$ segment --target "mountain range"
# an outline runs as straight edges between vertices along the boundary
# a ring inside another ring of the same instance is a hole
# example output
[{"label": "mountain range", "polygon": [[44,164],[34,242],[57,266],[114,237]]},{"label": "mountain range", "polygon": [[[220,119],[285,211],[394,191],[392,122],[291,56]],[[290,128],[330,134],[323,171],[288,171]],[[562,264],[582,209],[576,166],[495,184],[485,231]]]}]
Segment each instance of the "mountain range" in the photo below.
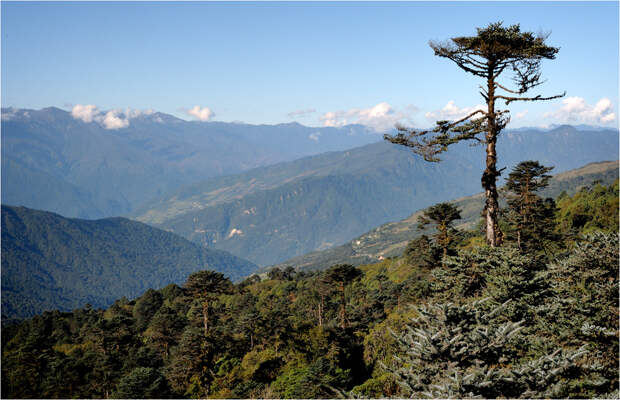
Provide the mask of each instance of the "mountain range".
[{"label": "mountain range", "polygon": [[[480,190],[480,178],[484,160],[484,149],[460,143],[446,153],[442,163],[427,163],[404,148],[383,141],[340,152],[332,152],[248,171],[237,175],[215,178],[181,188],[157,201],[140,208],[132,216],[139,220],[176,233],[206,246],[225,250],[263,266],[280,263],[290,258],[340,245],[377,226],[405,218],[414,211],[444,200],[474,194]],[[509,170],[521,161],[532,159],[553,167],[556,174],[597,161],[618,159],[618,130],[581,131],[569,126],[562,126],[548,131],[506,131],[498,142],[499,167]]]},{"label": "mountain range", "polygon": [[[303,254],[340,245],[379,225],[405,218],[414,211],[446,199],[470,195],[479,191],[484,159],[484,148],[460,143],[451,148],[440,164],[426,163],[405,148],[376,141],[380,138],[366,127],[355,125],[338,128],[310,128],[295,123],[275,125],[251,125],[234,123],[185,121],[170,115],[154,112],[126,113],[127,126],[109,130],[96,120],[87,122],[55,107],[40,110],[2,109],[2,203],[52,211],[68,217],[95,218],[124,215],[178,234],[207,247],[225,250],[262,266],[272,265]],[[556,173],[597,161],[618,159],[618,130],[587,127],[558,126],[550,129],[522,129],[503,132],[498,141],[499,167],[511,168],[523,159],[532,159],[555,168]]]},{"label": "mountain range", "polygon": [[294,123],[274,125],[252,125],[237,123],[186,121],[167,114],[150,112],[119,114],[119,118],[126,118],[128,125],[117,129],[109,129],[95,120],[86,122],[61,109],[52,107],[39,110],[2,108],[2,134],[2,203],[53,211],[69,217],[96,218],[128,214],[137,207],[185,184],[196,182],[212,177],[239,172],[257,167],[295,159],[328,151],[342,150],[379,140],[378,135],[364,126],[352,125],[340,128],[313,128]]},{"label": "mountain range", "polygon": [[124,218],[109,218],[97,220],[67,219],[57,214],[20,207],[13,207],[2,205],[1,278],[2,317],[28,317],[48,310],[57,309],[68,311],[89,303],[95,307],[106,307],[122,295],[132,299],[150,288],[160,288],[172,283],[182,284],[190,273],[206,269],[219,271],[236,280],[255,271],[257,266],[221,250],[207,249],[176,235]]}]

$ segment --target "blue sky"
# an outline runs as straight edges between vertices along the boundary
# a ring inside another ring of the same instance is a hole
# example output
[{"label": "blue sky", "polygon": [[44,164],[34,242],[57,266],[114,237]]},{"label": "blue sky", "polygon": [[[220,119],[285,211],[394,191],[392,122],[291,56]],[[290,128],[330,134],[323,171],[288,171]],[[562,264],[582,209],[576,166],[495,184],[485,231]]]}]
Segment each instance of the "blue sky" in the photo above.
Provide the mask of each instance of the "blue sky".
[{"label": "blue sky", "polygon": [[217,3],[114,2],[16,3],[2,1],[2,107],[27,108],[58,107],[76,111],[82,119],[107,110],[157,110],[188,119],[231,121],[272,124],[295,121],[312,126],[362,123],[383,130],[399,121],[412,126],[429,126],[435,118],[453,118],[482,103],[477,87],[481,82],[447,60],[435,57],[427,42],[476,33],[474,29],[502,19],[505,24],[521,23],[522,30],[550,32],[548,43],[561,48],[556,60],[543,62],[543,77],[548,80],[537,91],[548,96],[567,90],[567,98],[544,103],[511,103],[512,127],[566,123],[618,126],[618,2],[419,2],[375,3],[371,2]]}]

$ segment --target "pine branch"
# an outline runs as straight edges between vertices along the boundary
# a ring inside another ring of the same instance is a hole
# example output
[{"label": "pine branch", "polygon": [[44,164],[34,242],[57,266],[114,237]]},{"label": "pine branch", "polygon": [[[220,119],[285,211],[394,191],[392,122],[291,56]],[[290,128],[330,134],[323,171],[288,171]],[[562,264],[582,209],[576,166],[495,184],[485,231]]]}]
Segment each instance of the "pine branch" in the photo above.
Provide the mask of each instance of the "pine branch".
[{"label": "pine branch", "polygon": [[536,95],[538,96],[528,98],[520,97],[511,97],[499,95],[495,96],[496,99],[501,99],[505,100],[505,104],[507,105],[514,101],[544,101],[551,100],[563,97],[566,95],[566,91],[562,94],[548,97],[543,97],[540,95]]}]

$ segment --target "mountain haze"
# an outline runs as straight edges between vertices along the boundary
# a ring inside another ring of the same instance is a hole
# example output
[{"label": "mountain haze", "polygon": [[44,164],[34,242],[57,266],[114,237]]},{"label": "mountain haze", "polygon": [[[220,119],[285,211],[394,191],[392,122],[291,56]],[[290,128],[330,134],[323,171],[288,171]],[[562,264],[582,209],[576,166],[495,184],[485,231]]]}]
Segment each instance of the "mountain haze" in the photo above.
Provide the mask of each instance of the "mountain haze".
[{"label": "mountain haze", "polygon": [[257,266],[220,250],[206,249],[176,235],[124,218],[112,218],[97,220],[68,219],[56,214],[20,207],[2,205],[2,315],[10,317],[28,317],[52,309],[67,311],[89,303],[96,307],[107,307],[116,299],[122,296],[131,298],[139,295],[149,288],[159,288],[172,283],[183,283],[190,273],[205,269],[220,271],[235,280],[252,273]]}]

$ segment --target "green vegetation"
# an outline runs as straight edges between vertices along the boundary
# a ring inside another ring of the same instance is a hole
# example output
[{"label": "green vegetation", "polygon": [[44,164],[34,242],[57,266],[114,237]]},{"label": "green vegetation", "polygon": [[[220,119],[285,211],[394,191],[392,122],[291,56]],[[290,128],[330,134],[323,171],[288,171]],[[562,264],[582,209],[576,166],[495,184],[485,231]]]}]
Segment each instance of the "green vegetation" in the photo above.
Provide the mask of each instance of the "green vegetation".
[{"label": "green vegetation", "polygon": [[[487,80],[481,92],[487,103],[486,111],[477,110],[459,121],[438,121],[436,130],[419,132],[402,129],[388,140],[411,148],[432,162],[451,145],[463,149],[461,141],[473,139],[486,144],[486,161],[482,181],[485,194],[431,206],[398,223],[386,225],[358,239],[350,246],[380,255],[378,263],[355,266],[347,262],[331,263],[329,269],[307,271],[308,265],[289,265],[234,283],[221,272],[249,273],[255,265],[225,254],[210,252],[172,234],[120,218],[92,221],[73,220],[24,208],[2,207],[2,307],[13,315],[32,315],[54,304],[66,310],[85,300],[113,305],[105,309],[85,305],[70,312],[49,311],[20,322],[2,320],[1,392],[9,398],[314,398],[348,397],[395,398],[618,398],[619,392],[618,268],[619,254],[617,163],[585,167],[586,173],[572,173],[550,180],[550,160],[519,162],[509,175],[502,203],[498,197],[497,137],[508,122],[507,110],[495,110],[495,101],[537,101],[558,97],[521,97],[540,83],[540,60],[554,58],[558,49],[545,45],[545,38],[497,23],[480,30],[476,37],[456,37],[448,44],[430,43],[436,55],[450,59],[467,72]],[[451,180],[433,178],[403,190],[403,182],[427,168],[409,157],[384,157],[395,150],[385,143],[360,150],[355,158],[346,153],[319,173],[303,167],[290,169],[292,179],[250,180],[252,187],[234,187],[235,178],[222,179],[233,186],[209,186],[209,192],[196,194],[211,205],[191,201],[196,192],[181,196],[191,211],[181,213],[172,199],[151,216],[164,218],[168,228],[207,245],[239,246],[262,262],[298,252],[301,242],[331,246],[329,232],[358,229],[378,216],[395,212],[388,205],[398,203],[406,191],[432,190],[441,197],[438,187],[453,179],[456,168],[448,169]],[[517,89],[508,89],[497,81],[503,72],[512,70]],[[452,166],[472,167],[465,152],[451,159]],[[415,221],[422,228],[432,223],[434,230],[421,229],[417,237],[409,234]],[[369,163],[366,151],[388,164]],[[140,190],[137,184],[126,193],[132,197]],[[53,152],[41,161],[58,158]],[[590,182],[578,189],[576,182]]]},{"label": "green vegetation", "polygon": [[66,312],[89,303],[95,307],[107,307],[123,295],[132,299],[151,287],[160,288],[172,282],[181,283],[191,273],[208,267],[223,272],[235,280],[256,270],[256,265],[222,251],[205,249],[178,236],[140,223],[121,218],[94,220],[67,219],[56,214],[19,207],[2,206],[2,318],[29,317],[47,310],[59,309]]},{"label": "green vegetation", "polygon": [[[391,397],[606,397],[618,395],[618,241],[617,210],[609,215],[592,211],[589,218],[610,230],[606,233],[586,225],[553,239],[554,254],[529,253],[511,242],[499,248],[487,247],[480,231],[460,232],[453,255],[445,255],[425,235],[411,242],[404,255],[357,268],[341,264],[325,271],[297,272],[293,268],[272,270],[264,280],[255,275],[235,285],[218,273],[203,271],[190,275],[183,286],[172,284],[158,290],[149,290],[132,302],[123,297],[106,310],[85,307],[69,313],[47,312],[16,325],[2,327],[2,391],[6,397],[114,397],[271,398]],[[561,230],[571,220],[576,203],[585,211],[618,197],[618,183],[583,189],[571,196],[560,196],[555,228]]]},{"label": "green vegetation", "polygon": [[596,230],[600,230],[606,232],[615,232],[618,228],[618,210],[619,206],[618,199],[619,194],[618,181],[616,180],[615,184],[608,187],[598,184],[584,187],[572,197],[563,192],[558,199],[558,206],[560,209],[558,216],[559,227],[556,229],[563,234],[588,233]]}]

